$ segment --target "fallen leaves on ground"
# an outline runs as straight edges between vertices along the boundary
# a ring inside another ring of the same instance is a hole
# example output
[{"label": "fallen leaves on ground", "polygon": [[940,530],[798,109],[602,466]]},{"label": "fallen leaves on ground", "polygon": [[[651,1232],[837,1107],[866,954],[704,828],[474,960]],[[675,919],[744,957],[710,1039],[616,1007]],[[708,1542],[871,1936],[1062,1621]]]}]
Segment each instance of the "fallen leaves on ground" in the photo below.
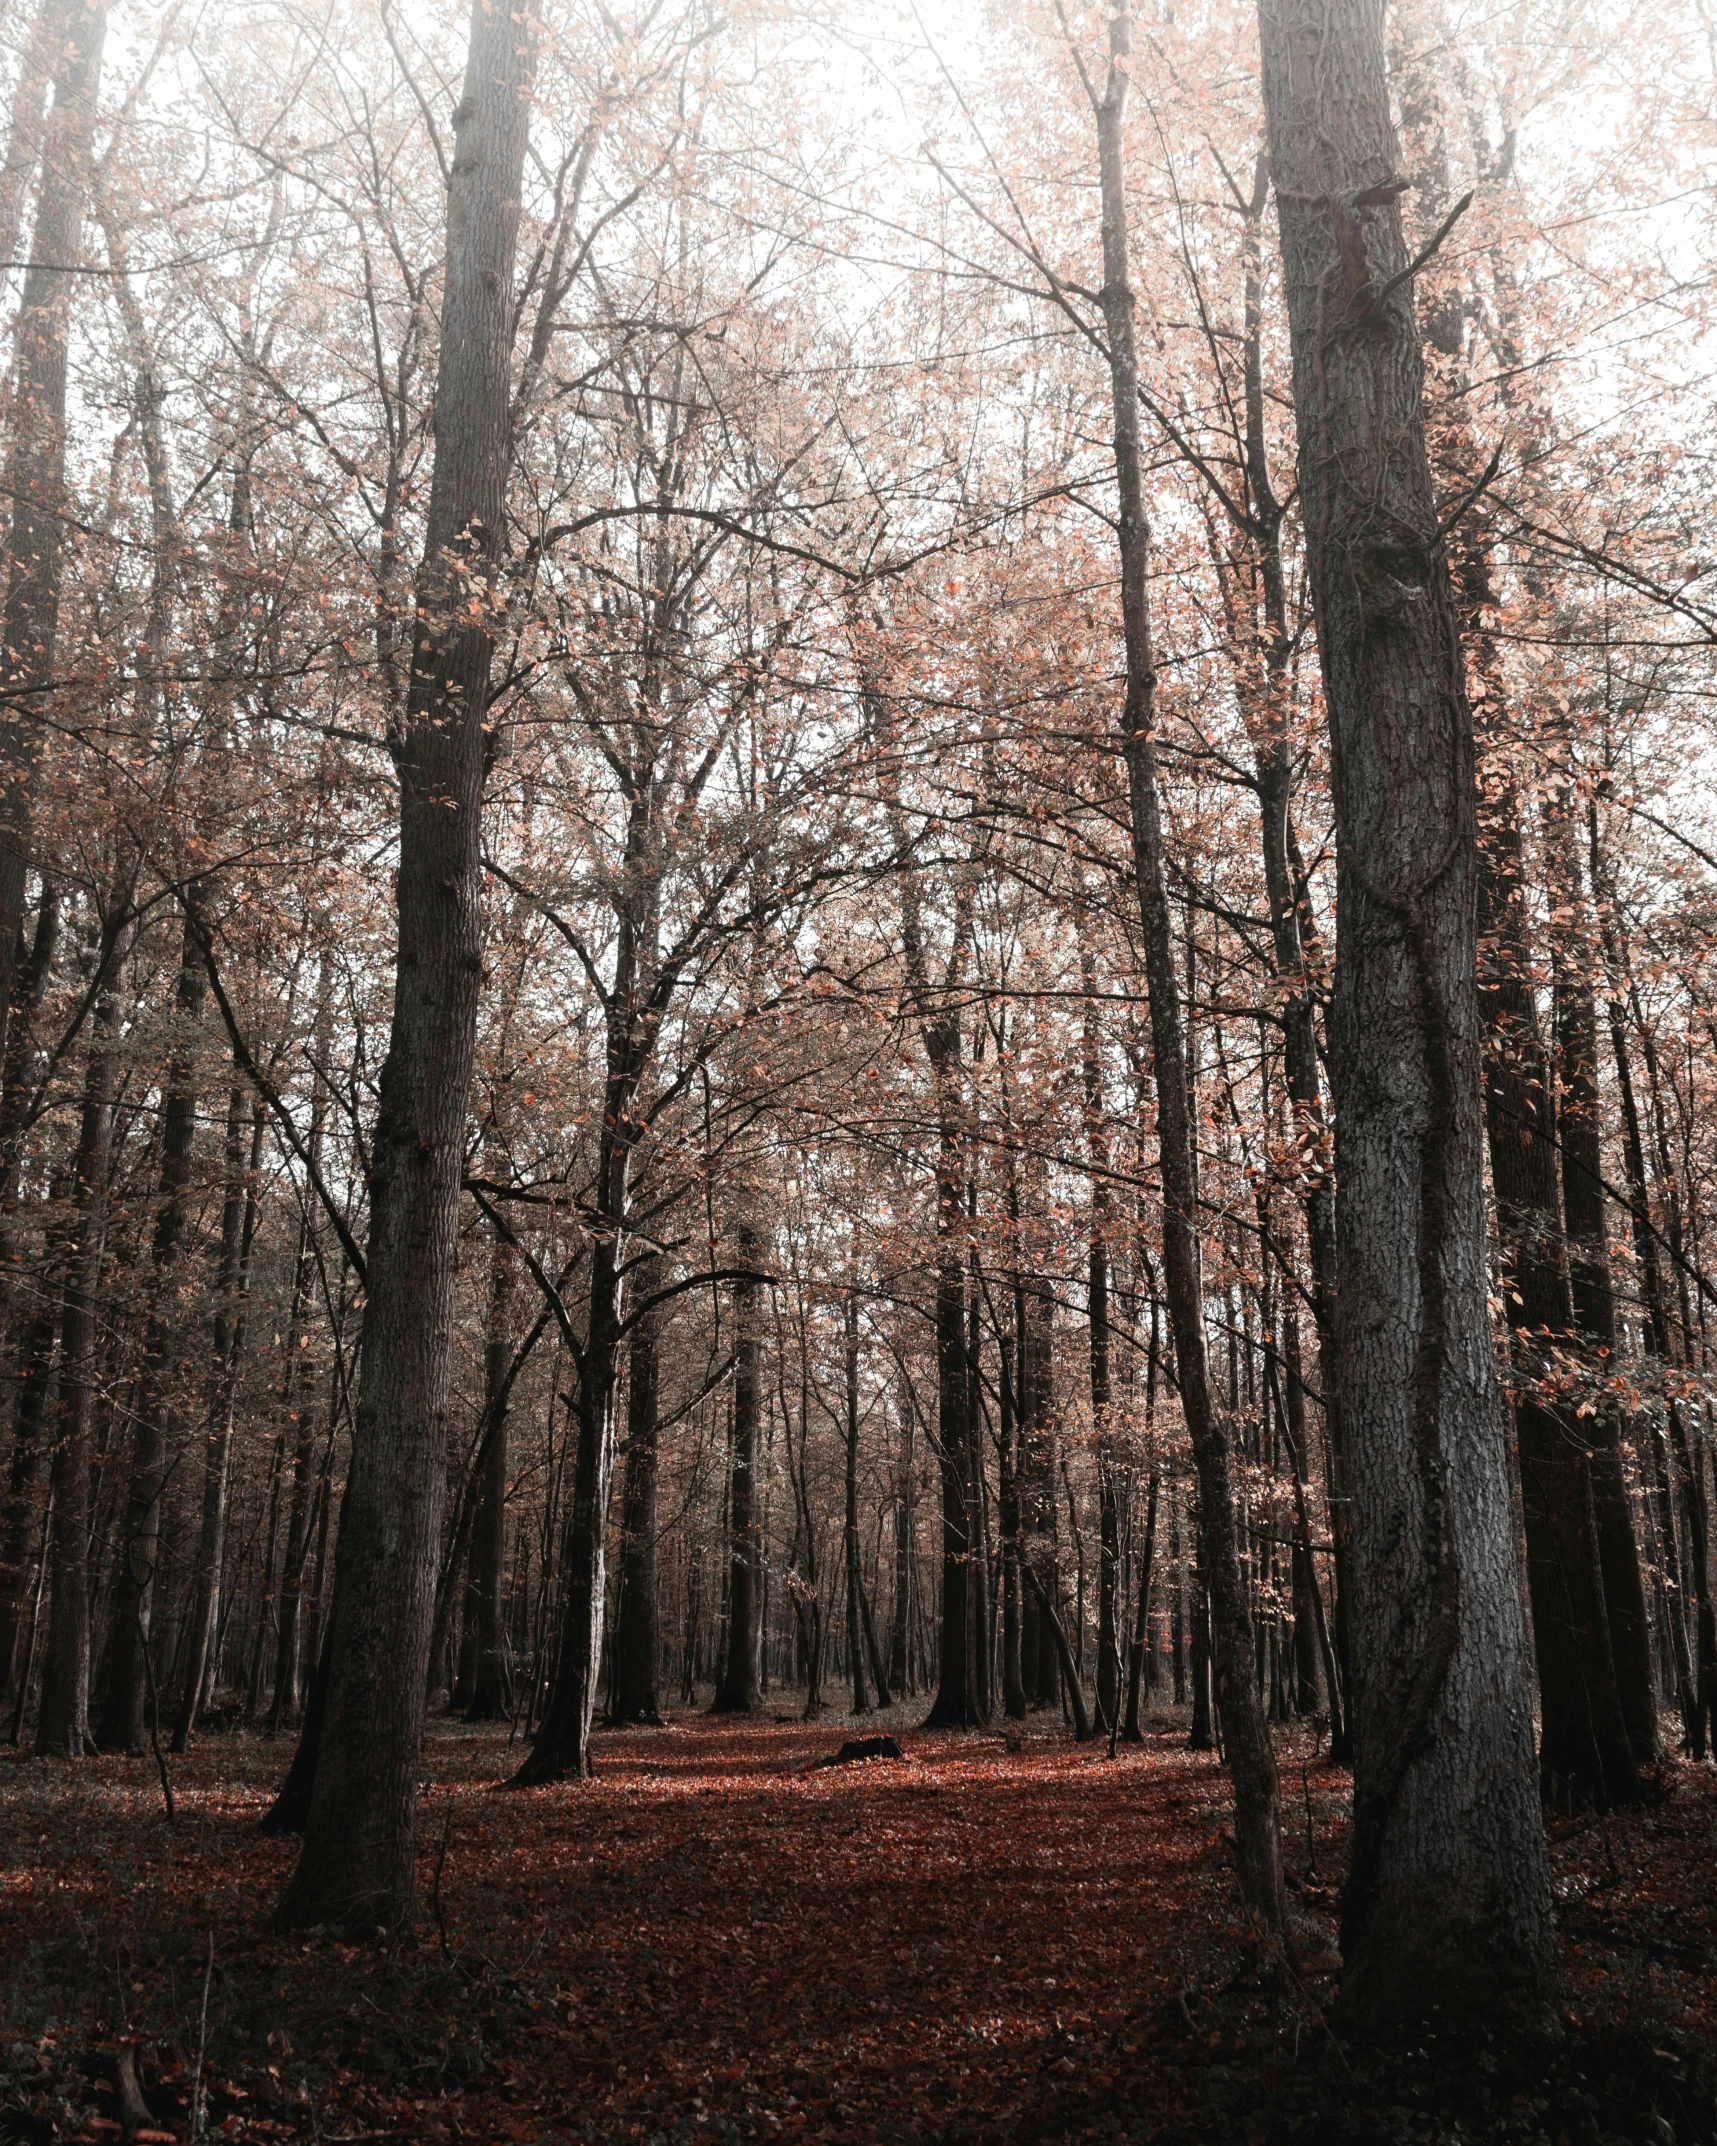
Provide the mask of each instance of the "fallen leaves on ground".
[{"label": "fallen leaves on ground", "polygon": [[[514,1793],[506,1733],[438,1724],[428,1744],[422,1829],[425,1920],[416,1944],[367,1947],[269,1935],[266,1917],[297,1849],[255,1831],[287,1752],[247,1737],[208,1738],[175,1772],[180,1824],[169,1833],[148,1763],[104,1758],[70,1769],[17,1758],[0,1772],[0,1955],[7,1959],[0,2139],[117,2139],[116,2055],[133,2048],[153,2130],[186,2140],[199,2096],[209,2138],[470,2141],[1020,2141],[1063,2136],[1265,2138],[1293,2115],[1294,2092],[1272,2085],[1326,2050],[1347,1780],[1293,1736],[1281,1745],[1299,1965],[1286,1984],[1264,1977],[1237,1915],[1223,1771],[1168,1718],[1114,1760],[1032,1723],[1025,1735],[913,1733],[904,1709],[850,1726],[899,1736],[903,1758],[821,1767],[842,1741],[841,1724],[674,1717],[664,1729],[600,1735],[595,1781]],[[1612,2024],[1639,2017],[1695,2045],[1712,2033],[1717,1775],[1682,1765],[1656,1810],[1552,1827],[1573,2017]]]}]

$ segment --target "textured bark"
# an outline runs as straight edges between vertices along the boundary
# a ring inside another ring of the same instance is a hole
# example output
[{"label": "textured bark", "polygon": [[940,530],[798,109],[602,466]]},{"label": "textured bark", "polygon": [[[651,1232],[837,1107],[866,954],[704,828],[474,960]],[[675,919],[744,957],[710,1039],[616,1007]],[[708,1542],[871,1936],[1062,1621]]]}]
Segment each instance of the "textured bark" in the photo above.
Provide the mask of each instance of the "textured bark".
[{"label": "textured bark", "polygon": [[465,1126],[482,966],[481,810],[488,737],[485,726],[506,508],[514,265],[536,40],[536,10],[475,1],[449,194],[433,470],[406,714],[393,748],[400,785],[397,985],[373,1142],[361,1380],[335,1573],[326,1711],[303,1849],[278,1912],[283,1925],[399,1926],[413,1919],[419,1757],[444,1496],[447,1392]]},{"label": "textured bark", "polygon": [[[729,1488],[729,1579],[723,1669],[712,1707],[716,1713],[753,1713],[760,1707],[759,1652],[762,1633],[761,1615],[762,1549],[759,1508],[761,1313],[761,1285],[750,1275],[742,1275],[734,1286],[735,1366]],[[759,1245],[755,1228],[743,1223],[736,1234],[740,1265],[755,1270]]]},{"label": "textured bark", "polygon": [[[659,1394],[661,1314],[651,1305],[639,1311],[629,1347],[626,1459],[622,1496],[619,1592],[614,1637],[614,1688],[611,1718],[615,1723],[661,1723],[659,1680],[660,1641],[658,1568]],[[653,1255],[640,1262],[636,1272],[636,1290],[645,1299],[660,1286],[661,1261]],[[816,1645],[809,1649],[813,1668]]]},{"label": "textured bark", "polygon": [[1130,279],[1123,122],[1128,83],[1130,20],[1123,14],[1111,27],[1112,62],[1098,118],[1103,219],[1103,308],[1109,348],[1119,506],[1118,529],[1127,684],[1121,739],[1128,776],[1135,882],[1141,912],[1158,1103],[1158,1155],[1162,1189],[1165,1276],[1183,1410],[1199,1479],[1204,1557],[1211,1604],[1216,1693],[1235,1794],[1235,1834],[1243,1899],[1264,1929],[1279,1933],[1285,1920],[1277,1773],[1255,1674],[1254,1649],[1236,1528],[1230,1434],[1215,1401],[1209,1376],[1198,1241],[1185,1043],[1171,929],[1156,760],[1156,671],[1148,599],[1150,534],[1145,514],[1135,315]]},{"label": "textured bark", "polygon": [[1365,0],[1260,0],[1264,88],[1291,331],[1302,503],[1331,738],[1338,841],[1338,939],[1330,1050],[1337,1143],[1337,1356],[1353,1522],[1354,1839],[1344,1912],[1345,2002],[1353,2018],[1392,2028],[1440,2006],[1446,2016],[1544,2015],[1555,1978],[1549,1880],[1532,1745],[1530,1668],[1515,1576],[1505,1442],[1488,1313],[1476,992],[1474,756],[1453,600],[1425,447],[1422,361],[1401,229],[1379,17]]},{"label": "textured bark", "polygon": [[53,104],[42,134],[42,171],[32,243],[16,327],[16,386],[5,494],[12,507],[4,611],[0,619],[0,683],[5,689],[0,725],[0,1062],[4,1059],[25,905],[34,796],[43,727],[43,697],[54,682],[64,526],[67,366],[73,295],[79,286],[83,230],[91,183],[90,155],[107,18],[106,5],[47,0],[57,58]]}]

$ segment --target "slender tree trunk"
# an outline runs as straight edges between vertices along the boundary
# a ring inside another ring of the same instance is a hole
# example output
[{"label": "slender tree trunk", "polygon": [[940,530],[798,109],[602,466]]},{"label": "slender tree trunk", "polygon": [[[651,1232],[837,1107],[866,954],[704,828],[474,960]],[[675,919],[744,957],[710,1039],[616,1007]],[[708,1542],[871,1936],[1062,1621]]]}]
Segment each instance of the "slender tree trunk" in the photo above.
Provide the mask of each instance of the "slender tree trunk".
[{"label": "slender tree trunk", "polygon": [[1029,1706],[1022,1670],[1021,1533],[1022,1518],[1019,1491],[1019,1430],[1018,1375],[1023,1327],[1023,1292],[1015,1285],[1015,1337],[1011,1347],[1004,1343],[1001,1371],[1001,1442],[999,1484],[1002,1580],[1002,1679],[1004,1710],[1009,1719],[1025,1719]]},{"label": "slender tree trunk", "polygon": [[[518,1278],[517,1250],[497,1233],[491,1248],[490,1296],[484,1354],[485,1410],[480,1486],[470,1549],[470,1591],[475,1612],[475,1673],[466,1716],[471,1722],[505,1719],[511,1711],[512,1689],[503,1622],[506,1507],[509,1458],[510,1377],[515,1346],[513,1327]],[[635,1378],[638,1352],[633,1349]]]},{"label": "slender tree trunk", "polygon": [[151,1248],[152,1274],[133,1429],[127,1496],[107,1653],[107,1681],[96,1738],[101,1748],[137,1753],[148,1747],[148,1666],[143,1656],[148,1645],[160,1538],[160,1504],[177,1415],[179,1361],[182,1327],[177,1283],[190,1221],[189,1196],[197,1118],[196,1039],[208,982],[201,941],[187,912],[174,1010],[176,1029],[164,1101],[159,1199]]},{"label": "slender tree trunk", "polygon": [[912,1694],[915,1689],[912,1662],[912,1604],[915,1581],[912,1537],[914,1522],[915,1410],[909,1393],[901,1410],[901,1473],[894,1514],[895,1584],[890,1651],[889,1680],[894,1692]]},{"label": "slender tree trunk", "polygon": [[235,1088],[230,1095],[225,1142],[225,1189],[213,1340],[214,1374],[209,1387],[209,1413],[199,1539],[192,1591],[189,1644],[172,1738],[172,1750],[179,1755],[187,1749],[208,1682],[223,1579],[230,1459],[237,1385],[244,1342],[250,1264],[257,1214],[257,1182],[265,1120],[247,1089]]},{"label": "slender tree trunk", "polygon": [[1130,1743],[1142,1743],[1141,1696],[1150,1644],[1150,1606],[1161,1477],[1154,1468],[1149,1479],[1144,1542],[1140,1552],[1136,1619],[1129,1661],[1126,1714],[1120,1740]]},{"label": "slender tree trunk", "polygon": [[959,1046],[957,1025],[946,1019],[938,1025],[931,1063],[938,1076],[940,1120],[937,1172],[937,1260],[935,1323],[938,1399],[937,1443],[942,1495],[941,1612],[937,1693],[925,1725],[929,1727],[968,1727],[982,1719],[972,1674],[975,1502],[969,1476],[970,1446],[968,1361],[964,1262],[965,1210],[959,1120],[953,1084]]},{"label": "slender tree trunk", "polygon": [[[760,1438],[761,1286],[751,1273],[737,1280],[734,1287],[736,1350],[729,1498],[729,1584],[723,1672],[713,1701],[714,1712],[748,1714],[760,1708],[759,1663],[761,1624]],[[736,1237],[740,1267],[756,1270],[760,1246],[757,1232],[750,1223],[741,1223]]]},{"label": "slender tree trunk", "polygon": [[[620,1586],[614,1637],[615,1679],[612,1718],[616,1723],[661,1723],[659,1683],[660,1633],[658,1538],[660,1311],[652,1306],[639,1312],[629,1348],[626,1460],[622,1497]],[[653,1254],[637,1266],[637,1292],[645,1299],[660,1286],[661,1260]]]},{"label": "slender tree trunk", "polygon": [[4,1058],[25,909],[35,786],[44,726],[42,697],[55,678],[65,505],[67,366],[73,295],[81,284],[82,239],[91,183],[91,148],[107,19],[106,5],[46,0],[43,20],[51,20],[56,65],[53,104],[42,133],[42,179],[16,331],[16,392],[12,410],[13,438],[4,491],[12,510],[3,616],[0,620],[0,684],[5,688],[0,727],[0,1063]]},{"label": "slender tree trunk", "polygon": [[1266,1932],[1281,1932],[1285,1917],[1277,1773],[1255,1675],[1253,1643],[1236,1531],[1229,1430],[1217,1408],[1209,1379],[1198,1244],[1186,1059],[1167,890],[1155,745],[1157,679],[1148,598],[1150,535],[1145,509],[1134,295],[1131,291],[1123,125],[1129,78],[1130,18],[1123,14],[1111,26],[1111,67],[1098,115],[1103,216],[1104,310],[1111,376],[1127,684],[1121,736],[1128,775],[1136,885],[1143,923],[1151,1031],[1155,1059],[1166,1281],[1183,1410],[1200,1482],[1202,1539],[1210,1594],[1217,1698],[1235,1794],[1235,1833],[1243,1899]]},{"label": "slender tree trunk", "polygon": [[516,12],[474,0],[464,94],[456,109],[435,417],[436,447],[405,721],[393,748],[400,784],[397,987],[373,1141],[361,1377],[351,1466],[337,1549],[326,1710],[301,1858],[278,1911],[283,1926],[398,1927],[413,1920],[419,1755],[445,1487],[446,1408],[465,1128],[482,966],[481,806],[490,735],[485,723],[506,509],[514,264],[538,20],[532,0]]},{"label": "slender tree trunk", "polygon": [[[39,1754],[75,1758],[90,1751],[90,1610],[89,1565],[92,1408],[99,1381],[100,1301],[117,1069],[115,1047],[122,1009],[121,961],[113,960],[92,1028],[71,1194],[73,1210],[65,1257],[65,1294],[60,1336],[59,1415],[52,1467],[51,1609],[36,1745]],[[105,959],[116,933],[111,926],[100,949]]]},{"label": "slender tree trunk", "polygon": [[1454,605],[1425,448],[1421,354],[1401,229],[1379,17],[1363,0],[1260,0],[1264,88],[1291,331],[1302,506],[1330,726],[1338,841],[1338,943],[1330,1050],[1338,1155],[1337,1367],[1353,1518],[1355,1825],[1344,1916],[1345,2002],[1352,2016],[1380,2028],[1404,2025],[1440,2005],[1445,2017],[1543,2016],[1556,1978],[1548,1871],[1531,1738],[1530,1670],[1514,1564],[1506,1454],[1488,1311],[1475,964],[1476,829],[1473,748]]},{"label": "slender tree trunk", "polygon": [[1620,1700],[1633,1757],[1641,1766],[1653,1764],[1660,1755],[1645,1595],[1622,1456],[1624,1426],[1619,1406],[1607,1390],[1607,1375],[1618,1354],[1619,1334],[1609,1254],[1602,1167],[1597,1015],[1593,973],[1595,947],[1581,878],[1568,770],[1548,806],[1553,892],[1560,927],[1555,944],[1554,1005],[1561,1102],[1558,1116],[1562,1189],[1573,1313],[1594,1381],[1590,1471],[1603,1591]]},{"label": "slender tree trunk", "polygon": [[[0,1709],[11,1705],[15,1687],[13,1677],[27,1589],[31,1546],[37,1532],[34,1490],[40,1470],[42,1441],[55,1375],[55,1353],[61,1314],[54,1261],[48,1258],[36,1278],[36,1298],[19,1343],[17,1369],[18,1401],[5,1507],[0,1519]],[[50,1222],[50,1245],[57,1234]]]},{"label": "slender tree trunk", "polygon": [[860,1549],[857,1484],[859,1425],[857,1306],[850,1290],[844,1308],[845,1430],[845,1513],[844,1536],[848,1652],[851,1656],[852,1712],[856,1715],[870,1711],[870,1698],[865,1676],[865,1651],[862,1627]]},{"label": "slender tree trunk", "polygon": [[1547,1800],[1606,1808],[1637,1801],[1641,1794],[1612,1651],[1597,1544],[1588,1446],[1581,1420],[1547,1393],[1544,1348],[1571,1344],[1574,1320],[1562,1228],[1551,1070],[1529,984],[1522,835],[1512,763],[1515,742],[1505,734],[1487,761],[1479,810],[1479,934],[1483,954],[1479,1006],[1485,1034],[1484,1098],[1502,1257],[1503,1291],[1519,1389],[1514,1404],[1541,1715],[1540,1774]]}]

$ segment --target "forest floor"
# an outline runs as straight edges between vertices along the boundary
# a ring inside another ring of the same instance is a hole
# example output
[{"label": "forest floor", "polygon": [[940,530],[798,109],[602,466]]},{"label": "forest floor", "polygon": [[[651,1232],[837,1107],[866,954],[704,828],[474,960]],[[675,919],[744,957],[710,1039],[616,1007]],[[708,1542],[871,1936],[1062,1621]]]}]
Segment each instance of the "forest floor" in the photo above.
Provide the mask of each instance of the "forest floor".
[{"label": "forest floor", "polygon": [[[1017,1736],[920,1734],[922,1703],[862,1718],[724,1720],[678,1712],[662,1730],[600,1734],[594,1782],[510,1793],[507,1735],[438,1721],[429,1740],[422,1829],[425,1923],[415,1945],[360,1947],[269,1935],[266,1919],[296,1850],[255,1830],[289,1750],[245,1735],[210,1736],[172,1770],[179,1820],[169,1830],[152,1761],[99,1759],[68,1770],[15,1756],[0,1763],[0,2141],[121,2138],[120,2057],[128,2049],[151,2114],[139,2141],[196,2135],[245,2141],[830,2141],[927,2146],[1059,2138],[1397,2141],[1696,2142],[1717,2136],[1709,2062],[1717,2027],[1717,1770],[1671,1765],[1666,1799],[1651,1811],[1552,1827],[1571,2031],[1550,2054],[1477,2044],[1376,2062],[1338,2043],[1326,2024],[1347,1782],[1296,1729],[1279,1743],[1299,1962],[1287,1979],[1264,1980],[1237,1917],[1225,1780],[1214,1756],[1188,1753],[1183,1721],[1159,1716],[1143,1748],[1075,1747],[1046,1716]],[[819,1767],[848,1734],[889,1730],[904,1743],[902,1760]]]}]

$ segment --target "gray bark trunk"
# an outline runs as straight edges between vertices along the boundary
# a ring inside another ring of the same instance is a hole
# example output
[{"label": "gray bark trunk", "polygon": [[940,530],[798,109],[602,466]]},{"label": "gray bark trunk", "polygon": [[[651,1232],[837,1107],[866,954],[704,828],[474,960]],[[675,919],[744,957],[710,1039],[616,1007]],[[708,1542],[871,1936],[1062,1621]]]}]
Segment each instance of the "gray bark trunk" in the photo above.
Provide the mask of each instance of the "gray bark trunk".
[{"label": "gray bark trunk", "polygon": [[40,699],[55,677],[64,518],[67,369],[73,295],[80,283],[82,238],[91,180],[90,157],[107,13],[105,5],[77,5],[52,6],[58,60],[53,105],[42,135],[42,181],[16,332],[17,384],[5,494],[12,506],[4,613],[0,625],[0,673],[6,712],[0,723],[0,1060],[4,1054],[25,905],[35,784],[42,738]]},{"label": "gray bark trunk", "polygon": [[1345,2002],[1355,2019],[1396,2027],[1441,2006],[1446,2017],[1545,2013],[1555,1974],[1548,1872],[1532,1742],[1530,1668],[1515,1569],[1505,1435],[1488,1312],[1475,973],[1476,843],[1473,748],[1453,599],[1425,450],[1421,355],[1401,231],[1379,16],[1364,0],[1260,0],[1264,87],[1291,330],[1302,500],[1330,728],[1338,833],[1338,942],[1330,1050],[1337,1139],[1338,1255],[1337,1361],[1353,1522],[1354,1842],[1344,1914]]},{"label": "gray bark trunk", "polygon": [[1127,685],[1121,738],[1128,775],[1136,888],[1141,909],[1158,1104],[1158,1151],[1162,1190],[1165,1275],[1183,1410],[1199,1479],[1203,1559],[1210,1596],[1216,1696],[1235,1795],[1235,1831],[1242,1896],[1265,1931],[1281,1932],[1285,1917],[1277,1772],[1255,1674],[1254,1648],[1236,1525],[1230,1431],[1216,1404],[1209,1376],[1200,1266],[1186,1052],[1170,920],[1155,749],[1156,673],[1148,597],[1150,534],[1145,512],[1134,298],[1130,284],[1123,122],[1129,76],[1130,20],[1124,14],[1111,27],[1111,68],[1098,116],[1103,214],[1104,310],[1111,373]]},{"label": "gray bark trunk", "polygon": [[536,6],[511,11],[475,0],[449,196],[440,360],[434,407],[436,448],[405,720],[393,748],[400,785],[397,975],[393,1021],[373,1141],[362,1365],[350,1471],[336,1557],[327,1699],[302,1852],[278,1912],[282,1925],[401,1926],[414,1917],[418,1771],[446,1479],[446,1411],[464,1138],[482,968],[481,820],[497,576],[505,535],[514,266],[536,44]]}]

